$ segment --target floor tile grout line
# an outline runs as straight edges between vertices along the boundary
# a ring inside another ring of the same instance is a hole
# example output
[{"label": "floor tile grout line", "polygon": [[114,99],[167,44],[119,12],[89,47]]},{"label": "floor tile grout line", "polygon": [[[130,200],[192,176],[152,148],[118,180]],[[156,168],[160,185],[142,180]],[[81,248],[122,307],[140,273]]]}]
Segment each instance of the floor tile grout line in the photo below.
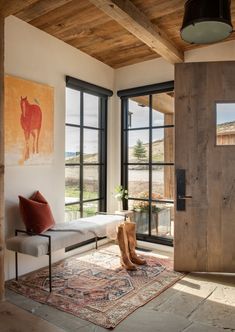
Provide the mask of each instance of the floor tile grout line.
[{"label": "floor tile grout line", "polygon": [[215,288],[199,303],[198,304],[186,317],[188,319],[192,316],[195,311],[203,304],[205,303],[208,298],[212,295],[217,288],[217,286],[215,286]]},{"label": "floor tile grout line", "polygon": [[189,321],[189,325],[188,325],[182,330],[180,331],[182,332],[186,331],[193,323],[192,321]]}]

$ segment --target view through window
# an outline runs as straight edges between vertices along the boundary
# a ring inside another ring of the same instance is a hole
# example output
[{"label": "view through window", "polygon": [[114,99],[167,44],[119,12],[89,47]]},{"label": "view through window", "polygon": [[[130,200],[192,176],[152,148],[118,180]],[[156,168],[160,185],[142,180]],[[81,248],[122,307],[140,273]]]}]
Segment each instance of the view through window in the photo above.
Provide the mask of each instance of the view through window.
[{"label": "view through window", "polygon": [[65,139],[66,143],[65,154],[65,221],[75,220],[79,218],[93,215],[98,211],[105,211],[106,207],[106,118],[107,108],[106,98],[79,90],[68,87],[66,89],[66,135]]},{"label": "view through window", "polygon": [[216,103],[216,144],[219,145],[235,145],[235,103],[225,102],[219,102],[221,103]]}]

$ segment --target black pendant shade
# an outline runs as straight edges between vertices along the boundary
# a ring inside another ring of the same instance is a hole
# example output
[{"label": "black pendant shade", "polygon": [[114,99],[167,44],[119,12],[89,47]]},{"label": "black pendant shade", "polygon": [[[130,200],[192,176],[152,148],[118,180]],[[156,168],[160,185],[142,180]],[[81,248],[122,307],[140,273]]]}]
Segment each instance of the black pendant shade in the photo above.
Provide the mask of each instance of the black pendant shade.
[{"label": "black pendant shade", "polygon": [[183,22],[181,30],[181,38],[185,41],[189,43],[202,44],[207,44],[217,42],[222,40],[226,38],[230,35],[233,30],[231,19],[231,9],[230,11],[231,4],[231,0],[188,0],[185,4],[185,10]]}]

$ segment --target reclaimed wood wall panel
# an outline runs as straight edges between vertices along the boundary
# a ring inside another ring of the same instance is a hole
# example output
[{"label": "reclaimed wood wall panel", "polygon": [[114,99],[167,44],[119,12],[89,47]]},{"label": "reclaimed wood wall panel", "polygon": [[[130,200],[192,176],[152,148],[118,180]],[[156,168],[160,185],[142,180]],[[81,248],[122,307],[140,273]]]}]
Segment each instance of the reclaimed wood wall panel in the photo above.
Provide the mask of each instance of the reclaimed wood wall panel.
[{"label": "reclaimed wood wall panel", "polygon": [[186,195],[192,195],[192,199],[186,201],[186,211],[175,211],[175,269],[182,271],[235,272],[235,248],[234,244],[235,224],[235,146],[216,146],[216,122],[215,101],[235,101],[235,62],[221,62],[217,63],[201,63],[176,65],[175,81],[175,169],[186,169]]},{"label": "reclaimed wood wall panel", "polygon": [[[164,131],[164,158],[165,162],[174,162],[174,128],[165,128]],[[164,197],[168,198],[169,199],[174,199],[174,167],[170,166],[166,167],[164,167]],[[170,125],[174,124],[174,114],[170,114],[168,113],[164,114],[164,125]],[[174,109],[172,109],[173,113]]]},{"label": "reclaimed wood wall panel", "polygon": [[4,261],[5,241],[4,212],[5,208],[4,199],[4,99],[3,101],[4,95],[4,19],[0,14],[0,301],[4,299]]},{"label": "reclaimed wood wall panel", "polygon": [[[202,95],[205,88],[203,81],[203,76],[201,77],[201,71],[197,65],[193,67],[183,65],[182,67],[176,66],[175,79],[175,169],[186,169],[186,193],[193,196],[193,200],[186,202],[187,213],[182,211],[175,211],[175,226],[174,239],[175,255],[174,262],[176,270],[187,271],[206,270],[206,244],[207,228],[203,221],[203,212],[205,213],[207,206],[204,206],[206,200],[205,193],[199,194],[199,188],[203,188],[205,185],[204,181],[205,177],[201,176],[203,165],[205,159],[201,161],[201,150],[198,149],[198,113],[193,111],[196,109],[204,109],[203,99],[197,97]],[[199,217],[201,222],[197,223]],[[191,84],[196,85],[193,88]]]}]

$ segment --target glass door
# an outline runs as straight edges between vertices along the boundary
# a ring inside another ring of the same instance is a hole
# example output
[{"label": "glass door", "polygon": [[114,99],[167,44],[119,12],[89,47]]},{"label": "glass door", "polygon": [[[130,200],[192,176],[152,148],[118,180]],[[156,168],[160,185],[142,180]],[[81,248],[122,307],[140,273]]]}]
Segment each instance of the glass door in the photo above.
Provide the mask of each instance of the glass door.
[{"label": "glass door", "polygon": [[122,185],[128,189],[129,195],[128,201],[125,208],[134,211],[134,217],[137,228],[137,238],[139,239],[172,245],[173,241],[174,217],[174,95],[173,91],[168,91],[136,96],[124,97],[122,100]]}]

